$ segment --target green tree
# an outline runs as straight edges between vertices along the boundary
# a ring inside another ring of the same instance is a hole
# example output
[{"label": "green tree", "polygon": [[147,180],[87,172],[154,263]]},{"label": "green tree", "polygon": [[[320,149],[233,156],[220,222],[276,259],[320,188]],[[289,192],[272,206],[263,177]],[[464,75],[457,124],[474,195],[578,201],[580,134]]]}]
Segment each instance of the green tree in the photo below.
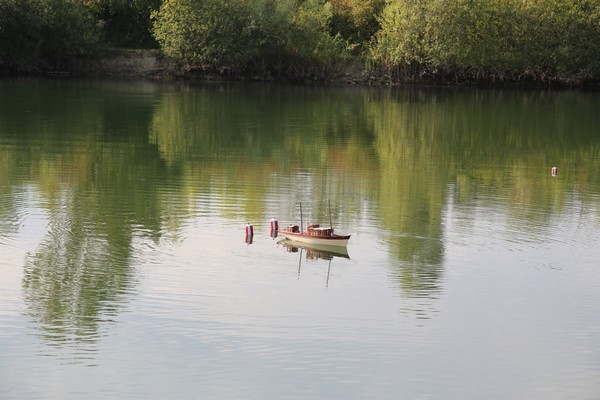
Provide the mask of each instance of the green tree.
[{"label": "green tree", "polygon": [[159,11],[153,14],[154,22],[154,34],[164,53],[169,57],[180,62],[198,64],[212,68],[240,70],[253,58],[257,55],[260,36],[260,28],[257,24],[249,1],[243,0],[234,0],[226,2],[215,0],[196,1],[192,0],[166,0]]},{"label": "green tree", "polygon": [[340,36],[330,36],[328,29],[331,14],[331,5],[315,0],[308,0],[298,4],[293,0],[265,0],[261,1],[235,0],[224,3],[217,0],[167,0],[154,15],[154,34],[164,53],[170,58],[179,62],[198,65],[204,68],[238,73],[243,72],[257,72],[304,76],[312,74],[322,74],[333,69],[344,55],[345,45]]},{"label": "green tree", "polygon": [[398,1],[396,2],[387,2],[382,12],[380,20],[381,29],[375,35],[369,50],[369,59],[381,68],[384,73],[392,73],[397,76],[403,76],[404,78],[415,79],[422,70],[428,63],[429,50],[426,44],[426,19],[429,13],[430,2],[424,1]]},{"label": "green tree", "polygon": [[378,19],[385,4],[385,0],[330,0],[333,12],[330,23],[330,29],[333,35],[340,33],[344,39],[354,44],[362,46],[368,43],[376,32],[380,29],[379,19]]},{"label": "green tree", "polygon": [[100,43],[100,37],[97,23],[87,9],[70,0],[41,0],[43,22],[41,28],[41,44],[42,62],[51,68],[59,69],[80,58],[94,55]]},{"label": "green tree", "polygon": [[288,41],[285,52],[295,60],[295,65],[303,69],[303,73],[312,73],[323,76],[328,72],[334,72],[337,64],[347,56],[345,42],[339,34],[334,36],[329,34],[329,22],[333,15],[330,3],[323,4],[320,0],[307,0],[292,13],[291,17]]},{"label": "green tree", "polygon": [[100,38],[96,23],[87,9],[80,4],[70,0],[0,0],[0,68],[15,71],[58,70],[69,67],[74,61],[93,55],[97,50]]},{"label": "green tree", "polygon": [[152,48],[158,46],[152,34],[151,13],[159,8],[163,0],[78,0],[85,5],[102,24],[105,42],[110,45],[121,47],[148,48]]},{"label": "green tree", "polygon": [[6,0],[0,0],[0,68],[21,70],[29,67],[36,63],[40,52],[39,46],[40,44],[39,27],[41,23],[40,17],[32,1]]},{"label": "green tree", "polygon": [[445,79],[450,77],[462,79],[531,79],[545,81],[557,79],[563,81],[599,78],[600,42],[600,2],[589,0],[451,0],[430,0],[422,1],[407,0],[386,2],[380,21],[381,26],[370,46],[369,60],[383,71],[407,78],[430,76]]},{"label": "green tree", "polygon": [[556,49],[557,74],[577,79],[600,78],[600,2],[591,0],[577,0],[563,1],[553,0],[550,15],[560,15],[558,31],[560,40]]}]

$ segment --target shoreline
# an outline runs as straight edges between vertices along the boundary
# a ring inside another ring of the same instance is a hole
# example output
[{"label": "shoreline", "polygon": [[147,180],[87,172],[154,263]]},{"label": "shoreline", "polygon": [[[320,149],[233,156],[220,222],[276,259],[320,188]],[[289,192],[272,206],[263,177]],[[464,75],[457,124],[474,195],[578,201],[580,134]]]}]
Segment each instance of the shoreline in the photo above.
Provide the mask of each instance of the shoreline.
[{"label": "shoreline", "polygon": [[62,71],[55,71],[28,75],[67,78],[74,77],[108,79],[171,81],[216,81],[231,82],[236,81],[259,82],[284,82],[306,84],[345,85],[390,87],[411,86],[513,88],[542,89],[565,89],[596,90],[600,89],[600,81],[584,82],[573,81],[569,82],[552,79],[544,81],[527,78],[522,80],[508,79],[504,80],[490,79],[475,80],[469,79],[446,79],[442,77],[435,79],[419,79],[403,80],[393,79],[389,76],[375,73],[368,73],[359,60],[349,61],[341,73],[329,78],[306,77],[302,78],[276,78],[260,76],[243,76],[229,77],[214,71],[209,71],[187,65],[178,65],[164,59],[160,51],[156,49],[132,49],[106,48],[97,60],[91,61],[83,61],[76,64],[72,70]]}]

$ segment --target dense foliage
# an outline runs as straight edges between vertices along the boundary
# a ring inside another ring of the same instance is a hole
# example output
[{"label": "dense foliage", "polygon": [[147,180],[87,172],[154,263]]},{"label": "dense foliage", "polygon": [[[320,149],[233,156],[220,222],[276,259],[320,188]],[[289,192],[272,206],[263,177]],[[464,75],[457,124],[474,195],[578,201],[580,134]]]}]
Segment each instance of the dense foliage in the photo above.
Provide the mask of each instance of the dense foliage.
[{"label": "dense foliage", "polygon": [[98,26],[87,8],[73,1],[67,0],[0,0],[0,69],[18,71],[33,71],[43,69],[60,70],[64,68],[68,68],[71,63],[83,57],[87,57],[94,54],[99,43],[99,35]]},{"label": "dense foliage", "polygon": [[371,50],[370,58],[373,63],[389,73],[409,79],[418,79],[428,74],[444,79],[451,76],[463,79],[496,79],[575,80],[596,79],[600,78],[600,2],[593,0],[430,0],[417,1],[388,1],[381,17],[381,30],[376,33]]},{"label": "dense foliage", "polygon": [[333,35],[339,33],[344,39],[350,42],[353,47],[357,47],[359,51],[366,47],[375,33],[380,29],[379,16],[385,4],[385,0],[328,0],[332,6],[333,14],[330,23],[330,31]]},{"label": "dense foliage", "polygon": [[109,45],[128,48],[149,48],[156,47],[156,43],[153,38],[150,17],[151,12],[159,8],[163,0],[79,0],[79,2],[85,5],[102,25],[104,36],[104,41]]},{"label": "dense foliage", "polygon": [[165,54],[176,61],[197,64],[207,68],[231,71],[235,73],[244,72],[275,73],[289,76],[314,74],[321,75],[331,71],[339,60],[345,56],[345,44],[339,35],[331,35],[328,28],[331,17],[331,5],[317,0],[308,0],[300,2],[293,0],[231,0],[224,2],[217,0],[166,0],[158,12],[153,14],[155,36]]},{"label": "dense foliage", "polygon": [[235,75],[248,75],[294,77],[329,77],[341,71],[348,59],[370,67],[373,74],[396,80],[461,81],[517,80],[576,83],[600,80],[600,1],[596,0],[227,0],[0,0],[0,70],[27,71],[68,69],[74,61],[95,55],[99,46],[138,48],[160,47],[164,54],[175,63]]}]

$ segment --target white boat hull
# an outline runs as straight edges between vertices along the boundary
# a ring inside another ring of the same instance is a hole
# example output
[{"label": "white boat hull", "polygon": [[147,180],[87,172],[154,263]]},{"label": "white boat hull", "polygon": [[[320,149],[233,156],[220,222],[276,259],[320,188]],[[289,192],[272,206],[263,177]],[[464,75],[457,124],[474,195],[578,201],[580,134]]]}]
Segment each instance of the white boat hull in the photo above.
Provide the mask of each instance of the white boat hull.
[{"label": "white boat hull", "polygon": [[328,236],[321,237],[308,235],[304,233],[285,231],[286,230],[281,230],[277,232],[288,240],[293,241],[310,244],[324,245],[329,246],[346,246],[350,238],[350,235],[344,236],[340,235]]},{"label": "white boat hull", "polygon": [[[348,251],[346,246],[336,246],[304,243],[296,241],[292,241],[287,239],[283,239],[277,242],[277,243],[289,248],[303,249],[309,252],[311,251],[328,256],[332,256],[346,258],[350,258]],[[326,258],[323,256],[318,256],[315,258]]]}]

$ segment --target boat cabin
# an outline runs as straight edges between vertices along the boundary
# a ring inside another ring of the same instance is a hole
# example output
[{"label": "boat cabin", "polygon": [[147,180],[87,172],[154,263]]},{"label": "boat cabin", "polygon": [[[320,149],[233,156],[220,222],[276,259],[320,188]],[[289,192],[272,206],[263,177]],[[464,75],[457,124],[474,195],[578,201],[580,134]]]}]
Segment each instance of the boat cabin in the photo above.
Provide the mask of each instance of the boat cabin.
[{"label": "boat cabin", "polygon": [[313,224],[308,226],[308,232],[307,232],[309,236],[326,237],[332,236],[333,234],[333,228],[329,227],[320,227],[319,224]]},{"label": "boat cabin", "polygon": [[296,233],[300,233],[300,229],[298,225],[290,225],[285,229],[289,232]]},{"label": "boat cabin", "polygon": [[329,237],[334,236],[334,232],[333,228],[329,227],[322,227],[318,224],[312,224],[307,227],[307,232],[305,233],[300,232],[300,229],[298,225],[289,225],[286,229],[287,232],[294,233],[298,233],[310,236],[319,237]]}]

